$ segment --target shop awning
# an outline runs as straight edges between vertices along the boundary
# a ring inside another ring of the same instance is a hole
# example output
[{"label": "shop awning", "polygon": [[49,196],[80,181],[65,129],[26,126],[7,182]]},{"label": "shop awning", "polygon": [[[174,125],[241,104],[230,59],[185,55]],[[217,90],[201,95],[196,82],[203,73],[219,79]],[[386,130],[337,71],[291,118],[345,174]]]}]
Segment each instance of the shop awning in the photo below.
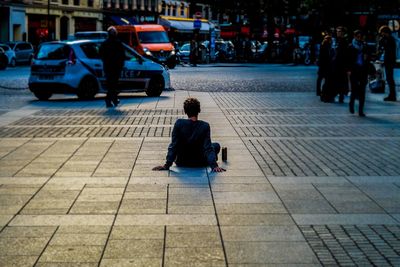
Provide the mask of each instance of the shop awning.
[{"label": "shop awning", "polygon": [[[194,29],[193,25],[194,21],[193,19],[176,19],[166,18],[161,16],[158,23],[168,28],[172,28],[178,31],[179,32],[183,32],[192,33]],[[209,33],[210,27],[212,27],[212,25],[206,20],[202,20],[201,28],[200,29],[200,33]]]},{"label": "shop awning", "polygon": [[111,16],[111,18],[114,22],[115,23],[117,24],[115,25],[133,25],[137,24],[135,20],[133,18],[129,18],[117,16]]}]

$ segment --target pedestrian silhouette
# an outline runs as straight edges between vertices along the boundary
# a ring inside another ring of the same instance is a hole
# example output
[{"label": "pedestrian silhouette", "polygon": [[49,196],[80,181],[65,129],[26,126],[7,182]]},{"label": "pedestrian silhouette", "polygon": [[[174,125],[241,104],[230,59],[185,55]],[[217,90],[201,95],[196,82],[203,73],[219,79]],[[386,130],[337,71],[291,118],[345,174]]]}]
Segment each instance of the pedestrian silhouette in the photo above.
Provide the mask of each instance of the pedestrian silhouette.
[{"label": "pedestrian silhouette", "polygon": [[359,116],[363,117],[365,116],[364,112],[365,94],[366,87],[368,80],[368,70],[370,58],[367,52],[367,47],[364,41],[364,34],[359,30],[354,31],[354,37],[349,47],[348,58],[348,73],[350,78],[351,88],[351,95],[350,99],[349,106],[350,113],[354,113],[354,106],[356,97],[359,101]]},{"label": "pedestrian silhouette", "polygon": [[388,97],[384,98],[384,101],[396,101],[396,93],[394,77],[394,69],[396,62],[396,42],[393,36],[391,36],[391,29],[387,26],[383,26],[379,29],[379,33],[381,36],[379,43],[380,52],[384,52],[384,62],[386,78],[390,91]]},{"label": "pedestrian silhouette", "polygon": [[325,96],[322,96],[322,91],[321,87],[323,81],[324,87],[324,94],[326,94],[333,89],[329,88],[332,82],[331,80],[331,76],[332,54],[332,37],[329,35],[325,35],[323,42],[322,40],[318,61],[318,74],[316,90],[316,95],[321,97],[321,100],[323,100]]},{"label": "pedestrian silhouette", "polygon": [[112,26],[107,29],[108,34],[108,38],[103,42],[100,48],[100,52],[101,58],[103,62],[103,68],[106,78],[107,93],[105,101],[107,107],[113,107],[112,102],[116,107],[119,103],[118,94],[118,83],[122,70],[124,66],[125,55],[125,51],[124,47],[122,43],[117,37],[117,31],[115,27]]}]

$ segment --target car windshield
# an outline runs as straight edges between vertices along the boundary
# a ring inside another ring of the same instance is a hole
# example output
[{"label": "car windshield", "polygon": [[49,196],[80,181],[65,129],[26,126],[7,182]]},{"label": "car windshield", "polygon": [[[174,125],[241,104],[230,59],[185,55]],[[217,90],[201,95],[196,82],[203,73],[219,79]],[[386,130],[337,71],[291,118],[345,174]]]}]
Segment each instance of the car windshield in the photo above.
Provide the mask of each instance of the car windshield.
[{"label": "car windshield", "polygon": [[80,45],[80,46],[82,50],[86,56],[87,58],[92,59],[100,59],[100,48],[101,44],[99,43],[87,43]]},{"label": "car windshield", "polygon": [[190,51],[190,44],[186,44],[182,45],[183,46],[179,49],[182,51]]},{"label": "car windshield", "polygon": [[40,47],[35,59],[42,60],[47,59],[54,60],[67,59],[69,55],[70,48],[67,45],[63,44],[42,44]]},{"label": "car windshield", "polygon": [[166,32],[160,31],[149,31],[147,32],[138,32],[138,36],[141,43],[168,43],[170,42],[168,36]]}]

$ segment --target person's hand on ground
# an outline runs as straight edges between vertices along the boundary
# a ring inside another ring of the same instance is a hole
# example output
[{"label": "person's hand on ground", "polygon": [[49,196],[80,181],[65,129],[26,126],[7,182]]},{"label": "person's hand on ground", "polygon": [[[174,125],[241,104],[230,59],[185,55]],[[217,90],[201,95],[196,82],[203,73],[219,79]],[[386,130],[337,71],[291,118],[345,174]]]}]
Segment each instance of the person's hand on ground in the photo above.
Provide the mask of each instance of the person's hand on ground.
[{"label": "person's hand on ground", "polygon": [[157,166],[152,169],[153,171],[157,171],[170,170],[168,169],[170,168],[165,165],[161,166]]},{"label": "person's hand on ground", "polygon": [[227,170],[225,169],[220,167],[216,167],[212,169],[212,172],[224,172]]}]

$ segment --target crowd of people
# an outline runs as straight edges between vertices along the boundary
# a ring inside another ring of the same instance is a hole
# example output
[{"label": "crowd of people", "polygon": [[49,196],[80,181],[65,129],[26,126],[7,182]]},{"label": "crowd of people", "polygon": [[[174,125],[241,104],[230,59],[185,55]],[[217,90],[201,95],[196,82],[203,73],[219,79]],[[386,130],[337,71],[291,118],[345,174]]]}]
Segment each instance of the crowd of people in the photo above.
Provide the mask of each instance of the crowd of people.
[{"label": "crowd of people", "polygon": [[336,42],[333,46],[331,34],[327,33],[324,37],[320,49],[318,64],[319,65],[316,90],[316,94],[320,97],[322,102],[334,102],[337,95],[339,103],[344,103],[345,96],[350,92],[349,110],[352,115],[355,111],[355,102],[358,98],[358,113],[361,118],[365,116],[364,109],[366,89],[368,81],[368,76],[374,73],[375,69],[371,61],[380,57],[383,53],[383,63],[385,67],[386,80],[389,87],[389,94],[383,101],[396,101],[396,94],[394,78],[394,69],[396,62],[396,42],[388,26],[382,26],[379,30],[380,37],[378,49],[375,54],[368,51],[367,46],[364,40],[365,36],[361,30],[354,31],[352,40],[347,42],[345,28],[341,26],[336,28]]}]

